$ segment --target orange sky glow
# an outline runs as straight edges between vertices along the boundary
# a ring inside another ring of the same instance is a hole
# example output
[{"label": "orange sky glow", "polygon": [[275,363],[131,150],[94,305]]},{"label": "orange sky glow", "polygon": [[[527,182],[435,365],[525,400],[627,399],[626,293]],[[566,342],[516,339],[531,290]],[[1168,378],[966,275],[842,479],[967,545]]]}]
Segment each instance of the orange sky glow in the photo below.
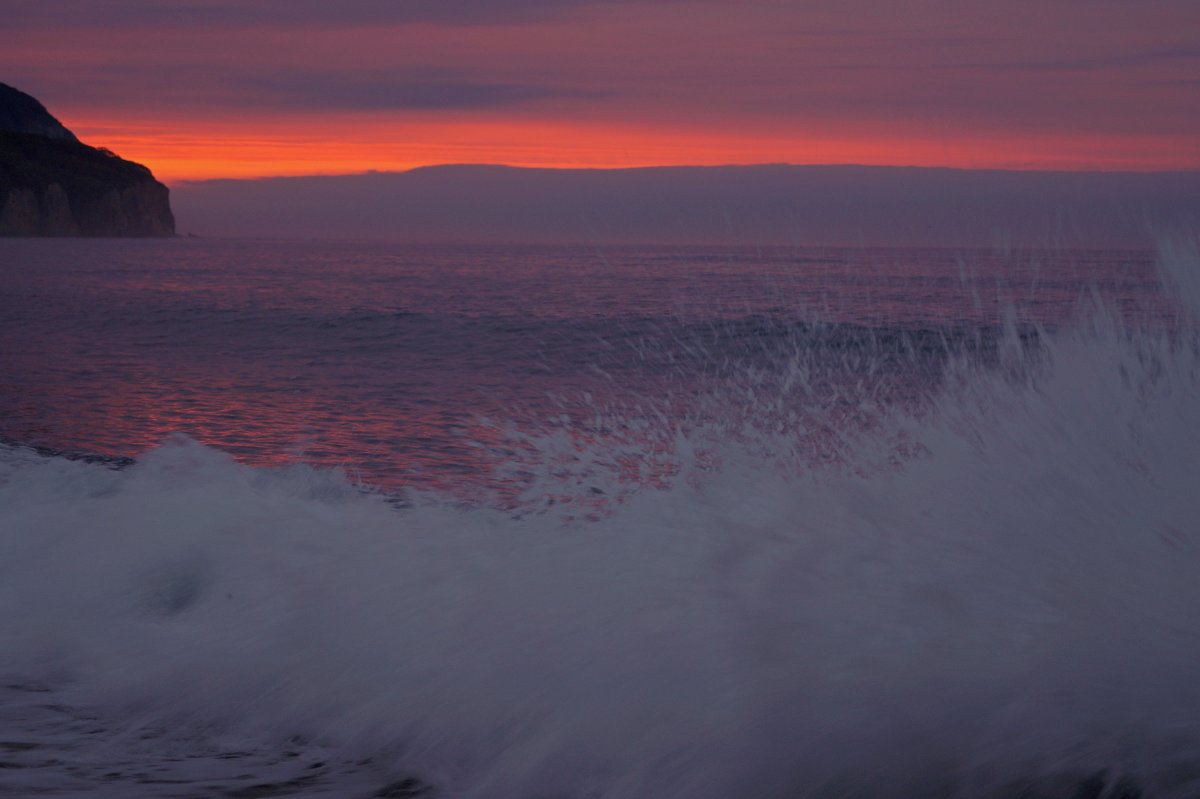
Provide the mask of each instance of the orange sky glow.
[{"label": "orange sky glow", "polygon": [[1067,170],[1157,170],[1200,166],[1197,141],[1189,136],[988,137],[966,140],[824,135],[795,136],[640,127],[615,127],[496,121],[457,126],[433,123],[402,128],[382,123],[347,131],[314,119],[298,130],[291,126],[223,126],[211,123],[183,124],[162,134],[123,131],[120,123],[88,120],[65,120],[81,138],[151,167],[168,184],[204,179],[343,174],[370,171],[397,171],[443,163],[488,163],[551,168],[614,168],[665,165],[715,165],[740,163],[859,164]]},{"label": "orange sky glow", "polygon": [[802,4],[771,0],[488,0],[346,0],[342,2],[115,0],[106,4],[61,0],[11,9],[0,23],[0,79],[35,95],[85,141],[148,165],[168,184],[207,179],[391,171],[444,163],[488,163],[548,167],[618,167],[768,163],[845,163],[1019,169],[1112,170],[1200,169],[1200,5],[1191,0],[1147,0],[1143,3],[995,0],[966,4],[949,0],[849,0],[836,4]]}]

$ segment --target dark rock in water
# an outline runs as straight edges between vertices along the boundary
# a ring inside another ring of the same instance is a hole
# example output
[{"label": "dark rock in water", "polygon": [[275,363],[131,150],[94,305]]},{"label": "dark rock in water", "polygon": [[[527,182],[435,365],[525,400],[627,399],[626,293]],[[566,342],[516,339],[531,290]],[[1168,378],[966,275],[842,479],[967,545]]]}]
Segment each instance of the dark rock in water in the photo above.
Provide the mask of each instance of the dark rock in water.
[{"label": "dark rock in water", "polygon": [[1142,792],[1135,782],[1127,777],[1122,777],[1112,781],[1106,773],[1098,773],[1087,778],[1078,785],[1071,799],[1143,799]]},{"label": "dark rock in water", "polygon": [[376,799],[433,799],[434,794],[431,787],[424,783],[413,778],[406,778],[387,784],[371,795]]},{"label": "dark rock in water", "polygon": [[1023,788],[1014,788],[1003,795],[1012,799],[1149,799],[1135,780],[1127,776],[1115,776],[1103,771],[1084,777],[1071,777],[1063,776],[1058,778],[1042,779]]},{"label": "dark rock in water", "polygon": [[154,178],[148,167],[123,159],[106,150],[83,144],[34,98],[0,82],[0,236],[112,236],[149,237],[174,235],[175,225],[168,198],[168,189]]}]

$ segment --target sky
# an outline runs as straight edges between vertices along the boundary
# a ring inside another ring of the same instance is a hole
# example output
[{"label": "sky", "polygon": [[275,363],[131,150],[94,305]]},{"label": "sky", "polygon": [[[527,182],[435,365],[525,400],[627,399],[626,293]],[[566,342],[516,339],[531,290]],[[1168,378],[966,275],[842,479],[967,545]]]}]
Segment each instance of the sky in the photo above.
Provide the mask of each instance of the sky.
[{"label": "sky", "polygon": [[448,163],[482,163],[555,167],[614,167],[772,163],[909,165],[1016,169],[1155,170],[1200,169],[1200,1],[1191,0],[338,0],[4,0],[0,22],[0,79],[36,96],[83,140],[146,164],[169,183],[211,178],[346,174]]}]

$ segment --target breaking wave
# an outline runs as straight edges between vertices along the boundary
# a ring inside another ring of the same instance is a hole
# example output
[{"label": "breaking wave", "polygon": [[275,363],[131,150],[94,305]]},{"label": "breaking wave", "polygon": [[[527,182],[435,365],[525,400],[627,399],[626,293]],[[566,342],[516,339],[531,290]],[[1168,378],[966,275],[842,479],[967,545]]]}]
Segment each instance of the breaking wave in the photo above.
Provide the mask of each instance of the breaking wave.
[{"label": "breaking wave", "polygon": [[[127,726],[169,722],[183,728],[236,730],[266,740],[302,734],[417,776],[444,796],[533,797],[1063,796],[1089,783],[1098,794],[1182,797],[1200,794],[1200,492],[1195,489],[1200,453],[1200,258],[1192,241],[1164,248],[1161,257],[1182,309],[1168,324],[1132,326],[1095,307],[1075,327],[1030,339],[1011,329],[990,359],[954,355],[938,388],[920,406],[882,408],[843,424],[787,414],[779,396],[804,389],[804,370],[709,399],[712,406],[736,409],[733,420],[632,413],[579,432],[567,423],[519,439],[530,487],[518,507],[471,506],[430,495],[412,496],[402,507],[330,470],[252,468],[180,436],[120,468],[4,447],[0,455],[0,677],[52,682],[63,695]],[[846,394],[821,412],[853,406]]]}]

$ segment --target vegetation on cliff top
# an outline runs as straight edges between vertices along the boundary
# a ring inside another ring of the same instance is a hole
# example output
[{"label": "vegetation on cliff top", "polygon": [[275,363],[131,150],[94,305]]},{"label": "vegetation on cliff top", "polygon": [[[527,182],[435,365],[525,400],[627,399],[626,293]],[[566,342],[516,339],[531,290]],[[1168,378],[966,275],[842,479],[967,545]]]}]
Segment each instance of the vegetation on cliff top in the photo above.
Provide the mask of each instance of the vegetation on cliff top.
[{"label": "vegetation on cliff top", "polygon": [[[82,143],[34,98],[0,82],[0,235],[33,235],[152,236],[173,235],[174,225],[166,187],[156,181],[148,167],[121,158],[105,148],[94,148]],[[68,207],[54,197],[65,198]]]},{"label": "vegetation on cliff top", "polygon": [[122,189],[137,183],[154,180],[151,171],[143,165],[125,160],[106,150],[85,145],[76,141],[58,140],[35,135],[0,132],[0,187],[38,190],[53,182],[59,183],[69,196],[85,200],[97,198],[114,189]]}]

